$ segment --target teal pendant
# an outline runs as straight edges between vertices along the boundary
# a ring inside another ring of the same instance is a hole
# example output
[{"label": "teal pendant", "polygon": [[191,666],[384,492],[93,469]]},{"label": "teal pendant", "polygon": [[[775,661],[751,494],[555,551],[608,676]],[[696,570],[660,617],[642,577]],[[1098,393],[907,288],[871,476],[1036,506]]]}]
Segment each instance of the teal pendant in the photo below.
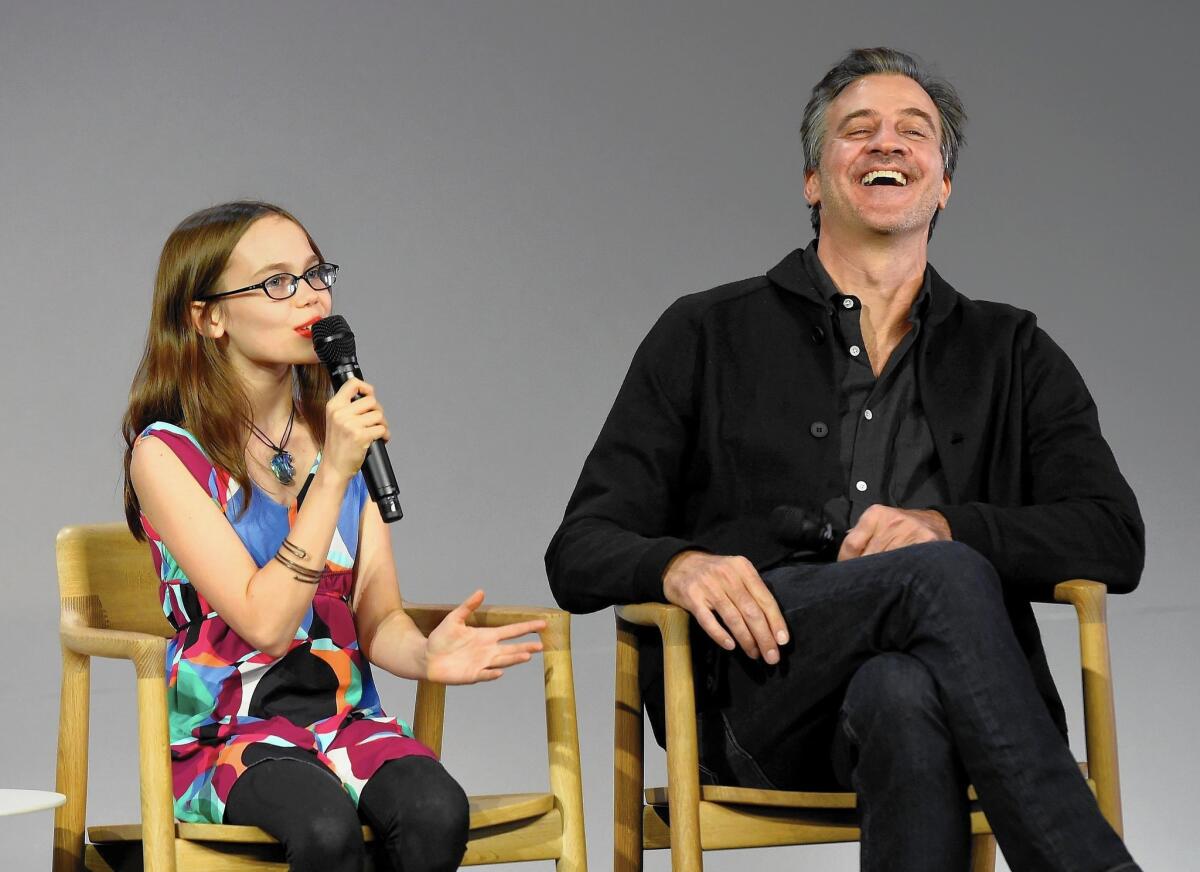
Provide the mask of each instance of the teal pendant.
[{"label": "teal pendant", "polygon": [[284,450],[280,449],[271,460],[270,467],[274,475],[279,482],[285,486],[293,484],[295,472],[293,462],[293,457],[291,453]]}]

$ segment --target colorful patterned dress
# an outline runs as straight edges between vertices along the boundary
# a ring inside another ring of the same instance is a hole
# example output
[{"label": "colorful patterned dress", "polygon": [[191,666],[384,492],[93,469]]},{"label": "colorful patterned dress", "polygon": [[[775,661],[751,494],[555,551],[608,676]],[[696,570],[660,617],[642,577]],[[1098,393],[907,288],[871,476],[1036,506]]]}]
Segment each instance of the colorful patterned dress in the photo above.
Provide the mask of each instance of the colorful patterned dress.
[{"label": "colorful patterned dress", "polygon": [[[360,652],[350,605],[360,518],[367,495],[361,474],[348,485],[320,583],[287,653],[278,659],[255,649],[238,636],[196,591],[144,514],[141,519],[161,581],[160,590],[164,613],[178,634],[168,643],[166,663],[170,737],[176,818],[183,821],[221,823],[232,784],[248,767],[267,759],[296,758],[324,768],[339,779],[355,803],[367,781],[385,761],[411,755],[434,756],[433,752],[413,738],[409,725],[383,714],[368,663]],[[271,560],[294,522],[297,505],[283,506],[257,488],[249,509],[239,518],[243,497],[235,480],[212,464],[189,431],[158,421],[145,429],[139,438],[156,437],[169,447],[225,514],[258,567]]]}]

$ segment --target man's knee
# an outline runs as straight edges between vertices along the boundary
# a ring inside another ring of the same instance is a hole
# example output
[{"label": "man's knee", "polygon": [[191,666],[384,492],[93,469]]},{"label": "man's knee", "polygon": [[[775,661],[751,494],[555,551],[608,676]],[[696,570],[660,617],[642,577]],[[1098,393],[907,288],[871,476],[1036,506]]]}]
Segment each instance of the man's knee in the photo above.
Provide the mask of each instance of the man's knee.
[{"label": "man's knee", "polygon": [[944,541],[910,546],[909,558],[913,563],[912,583],[931,599],[948,607],[1000,604],[1000,580],[991,562],[976,550],[960,542]]},{"label": "man's knee", "polygon": [[940,717],[941,706],[936,684],[926,667],[913,656],[899,652],[878,654],[867,661],[855,672],[848,686],[843,707],[856,729],[862,729],[870,722],[879,721],[890,733],[915,721]]}]

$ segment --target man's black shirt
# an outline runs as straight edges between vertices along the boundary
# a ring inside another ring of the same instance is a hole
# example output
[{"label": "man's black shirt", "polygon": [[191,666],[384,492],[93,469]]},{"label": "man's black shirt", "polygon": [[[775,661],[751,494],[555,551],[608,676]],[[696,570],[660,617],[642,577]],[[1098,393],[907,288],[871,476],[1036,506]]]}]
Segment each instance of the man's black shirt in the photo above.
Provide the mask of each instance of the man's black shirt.
[{"label": "man's black shirt", "polygon": [[862,304],[856,296],[842,294],[819,260],[816,240],[803,251],[803,265],[815,291],[814,299],[829,310],[834,329],[833,334],[835,383],[839,386],[840,462],[845,475],[844,496],[822,507],[838,526],[847,529],[855,525],[867,507],[877,504],[906,508],[925,508],[947,502],[950,496],[920,399],[912,352],[930,296],[931,277],[928,268],[909,315],[910,328],[894,350],[877,378],[874,373],[861,330]]}]

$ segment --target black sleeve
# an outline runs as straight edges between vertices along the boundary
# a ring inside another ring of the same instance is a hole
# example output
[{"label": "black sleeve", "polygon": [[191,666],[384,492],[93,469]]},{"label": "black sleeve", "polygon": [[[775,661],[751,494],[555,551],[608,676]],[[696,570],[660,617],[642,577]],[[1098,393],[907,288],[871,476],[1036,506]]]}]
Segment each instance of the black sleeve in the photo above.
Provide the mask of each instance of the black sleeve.
[{"label": "black sleeve", "polygon": [[664,601],[661,579],[666,566],[677,553],[696,546],[678,535],[680,478],[694,427],[695,385],[699,345],[697,325],[678,302],[659,319],[639,347],[597,441],[586,460],[560,526],[546,551],[545,562],[552,593],[561,608],[574,612],[588,612],[624,602]]},{"label": "black sleeve", "polygon": [[1106,583],[1112,592],[1125,593],[1137,587],[1145,559],[1144,527],[1135,496],[1119,470],[1114,457],[1100,431],[1095,404],[1080,375],[1065,353],[1040,328],[1032,327],[1022,349],[1023,434],[1023,490],[1029,503],[1020,507],[1002,507],[981,503],[934,507],[948,519],[954,539],[966,542],[988,558],[1006,582],[1039,587],[1072,578],[1088,578]]}]

